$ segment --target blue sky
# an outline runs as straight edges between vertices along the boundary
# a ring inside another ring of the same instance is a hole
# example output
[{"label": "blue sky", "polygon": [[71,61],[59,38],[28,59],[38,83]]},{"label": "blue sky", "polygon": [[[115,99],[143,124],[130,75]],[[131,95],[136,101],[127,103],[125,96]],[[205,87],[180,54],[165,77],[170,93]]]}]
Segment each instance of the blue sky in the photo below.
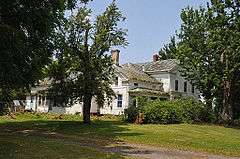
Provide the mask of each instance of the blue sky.
[{"label": "blue sky", "polygon": [[[181,10],[189,5],[190,6],[197,7],[201,5],[205,6],[207,0],[118,0],[118,5],[120,9],[126,17],[127,19],[123,25],[124,28],[128,29],[128,36],[127,38],[130,45],[125,48],[117,48],[121,50],[120,57],[120,63],[125,63],[130,62],[134,63],[139,62],[144,62],[152,60],[152,55],[158,52],[163,45],[169,42],[170,38],[180,27],[181,23],[180,14]],[[94,0],[88,5],[94,10],[94,14],[96,15],[102,12],[105,8],[112,0]]]}]

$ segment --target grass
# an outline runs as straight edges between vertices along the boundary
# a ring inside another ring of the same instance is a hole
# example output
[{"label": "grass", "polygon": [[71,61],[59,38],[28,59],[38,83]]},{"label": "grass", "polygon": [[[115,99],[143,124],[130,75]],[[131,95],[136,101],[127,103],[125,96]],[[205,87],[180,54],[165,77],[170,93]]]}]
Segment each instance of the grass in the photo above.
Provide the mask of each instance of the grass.
[{"label": "grass", "polygon": [[13,136],[0,134],[0,158],[9,159],[43,159],[41,158],[56,159],[65,158],[72,159],[76,158],[81,159],[86,159],[84,158],[90,159],[101,158],[106,159],[125,158],[117,154],[113,154],[101,152],[92,148],[81,147],[81,146],[75,144],[67,143],[60,143],[62,142],[36,137],[32,138],[34,137]]},{"label": "grass", "polygon": [[[121,155],[121,154],[102,151],[96,148],[95,144],[96,145],[104,147],[108,142],[103,142],[99,145],[97,140],[91,140],[91,136],[88,136],[85,131],[81,121],[81,117],[74,115],[68,115],[64,116],[64,120],[57,119],[59,115],[47,114],[36,114],[28,113],[24,114],[20,114],[16,116],[16,120],[6,116],[0,117],[0,130],[5,130],[0,132],[0,158],[9,159],[40,159],[44,158],[53,159],[97,159],[95,158],[104,159],[129,159],[129,157]],[[58,136],[53,132],[60,132],[64,136]],[[76,134],[74,134],[75,130],[80,128],[82,130]],[[91,146],[84,143],[91,142]]]},{"label": "grass", "polygon": [[150,145],[169,148],[194,151],[199,152],[203,152],[220,155],[240,157],[240,130],[238,129],[224,127],[212,125],[195,125],[187,124],[165,125],[136,125],[123,123],[117,118],[111,116],[93,119],[93,124],[89,126],[83,125],[81,117],[74,115],[66,115],[61,117],[64,119],[58,119],[58,115],[48,114],[33,114],[29,113],[25,114],[18,114],[14,120],[7,117],[0,117],[0,130],[5,130],[0,133],[0,158],[45,158],[47,155],[49,159],[60,158],[127,158],[119,154],[102,151],[105,147],[114,144],[115,141],[125,141],[133,143]]},{"label": "grass", "polygon": [[212,153],[213,154],[231,156],[235,156],[240,157],[240,129],[227,128],[219,126],[209,125],[201,125],[179,124],[176,125],[128,125],[130,131],[127,133],[132,133],[141,132],[142,135],[136,136],[129,136],[121,137],[122,139],[127,141],[132,142],[157,146],[170,148],[174,148],[182,150]]}]

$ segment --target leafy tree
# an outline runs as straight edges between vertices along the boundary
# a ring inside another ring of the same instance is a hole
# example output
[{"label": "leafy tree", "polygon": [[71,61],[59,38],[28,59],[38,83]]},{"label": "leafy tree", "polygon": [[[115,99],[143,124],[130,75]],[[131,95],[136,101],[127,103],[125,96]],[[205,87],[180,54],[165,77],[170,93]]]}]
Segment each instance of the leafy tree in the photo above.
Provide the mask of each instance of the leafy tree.
[{"label": "leafy tree", "polygon": [[112,46],[128,45],[125,38],[126,34],[126,31],[118,27],[118,23],[125,20],[115,3],[115,1],[113,1],[102,15],[97,16],[95,22],[91,16],[91,10],[84,7],[80,8],[75,16],[71,16],[65,23],[64,27],[59,28],[58,40],[59,48],[56,52],[57,61],[56,59],[49,68],[51,77],[53,77],[53,86],[50,90],[53,94],[58,102],[67,104],[64,105],[72,104],[78,102],[83,102],[83,119],[84,123],[89,124],[90,122],[90,116],[91,102],[94,97],[97,101],[98,105],[103,106],[105,99],[109,100],[115,95],[111,87],[112,79],[114,71],[111,58],[107,53]]},{"label": "leafy tree", "polygon": [[164,45],[162,49],[160,49],[159,54],[159,55],[162,60],[173,59],[174,59],[176,54],[177,54],[177,44],[175,38],[175,36],[174,36],[170,38],[172,39],[171,40],[169,44]]},{"label": "leafy tree", "polygon": [[209,107],[211,107],[212,99],[216,97],[221,99],[220,114],[221,118],[225,121],[229,121],[233,120],[233,112],[234,104],[236,100],[235,96],[237,80],[236,76],[240,68],[240,54],[239,50],[240,42],[240,16],[239,12],[240,8],[240,4],[238,0],[211,0],[211,4],[208,4],[206,9],[202,8],[198,9],[188,8],[184,9],[181,14],[182,24],[180,32],[178,36],[180,39],[179,50],[177,54],[178,59],[180,59],[180,63],[184,77],[191,80],[198,88],[202,92],[208,103]]},{"label": "leafy tree", "polygon": [[[38,1],[26,0],[2,0],[0,3],[0,41],[0,95],[1,101],[6,102],[11,101],[16,91],[23,90],[34,84],[42,75],[42,68],[50,62],[50,58],[53,50],[53,36],[56,26],[59,25],[64,17],[64,10],[74,8],[77,0],[42,0]],[[88,2],[84,0],[80,2]]]}]

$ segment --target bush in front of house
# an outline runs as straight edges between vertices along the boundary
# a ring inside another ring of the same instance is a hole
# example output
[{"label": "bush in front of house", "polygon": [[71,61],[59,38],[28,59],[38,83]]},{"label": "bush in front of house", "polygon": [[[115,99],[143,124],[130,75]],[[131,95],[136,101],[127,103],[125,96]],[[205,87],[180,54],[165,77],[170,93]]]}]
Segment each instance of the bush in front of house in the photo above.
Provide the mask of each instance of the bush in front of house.
[{"label": "bush in front of house", "polygon": [[204,104],[191,98],[188,98],[184,99],[180,99],[168,101],[162,101],[158,100],[147,103],[144,107],[144,123],[163,124],[169,124],[184,123],[203,122],[207,122],[211,121],[212,117],[212,113],[206,110]]},{"label": "bush in front of house", "polygon": [[131,123],[135,123],[139,115],[139,113],[143,113],[143,109],[145,105],[149,102],[148,99],[149,98],[138,96],[140,97],[135,97],[133,100],[135,104],[133,104],[128,108],[124,110],[124,120],[127,122]]},{"label": "bush in front of house", "polygon": [[130,107],[124,110],[124,119],[126,122],[133,123],[135,122],[139,113],[139,109],[135,106],[130,106]]}]

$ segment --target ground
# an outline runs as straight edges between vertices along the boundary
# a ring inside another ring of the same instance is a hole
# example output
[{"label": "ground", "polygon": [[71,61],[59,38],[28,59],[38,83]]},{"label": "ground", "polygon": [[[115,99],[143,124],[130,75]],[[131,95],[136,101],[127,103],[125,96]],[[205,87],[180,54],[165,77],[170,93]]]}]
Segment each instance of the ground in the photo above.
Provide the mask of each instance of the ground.
[{"label": "ground", "polygon": [[240,129],[234,128],[228,128],[220,126],[210,125],[179,124],[173,125],[141,125],[127,124],[115,117],[109,116],[100,118],[94,117],[91,126],[83,125],[81,117],[76,115],[70,116],[61,116],[49,114],[34,114],[28,113],[14,116],[15,120],[8,116],[0,117],[0,158],[8,159],[24,159],[39,158],[57,159],[62,158],[67,159],[104,158],[108,159],[141,158],[149,158],[153,159],[162,158],[223,158],[240,158]]}]

